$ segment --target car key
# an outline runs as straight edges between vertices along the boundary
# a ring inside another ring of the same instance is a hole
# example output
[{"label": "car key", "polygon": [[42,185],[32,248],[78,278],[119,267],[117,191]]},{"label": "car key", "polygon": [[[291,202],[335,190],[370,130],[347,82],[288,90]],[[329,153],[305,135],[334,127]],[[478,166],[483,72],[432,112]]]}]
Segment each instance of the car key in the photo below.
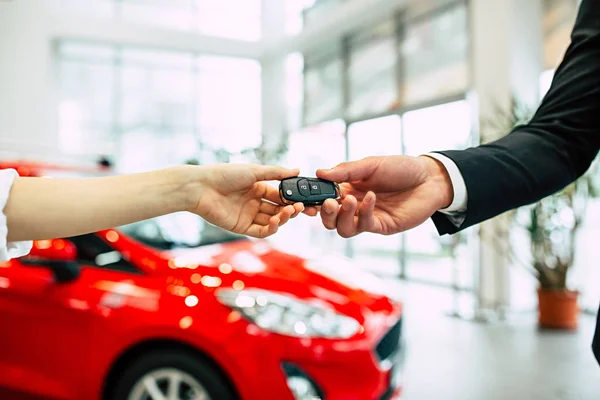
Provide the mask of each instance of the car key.
[{"label": "car key", "polygon": [[337,200],[341,198],[341,191],[339,185],[334,182],[317,178],[297,177],[284,179],[280,183],[279,190],[281,201],[285,204],[292,204],[300,202],[308,206],[322,205],[326,199],[335,199]]}]

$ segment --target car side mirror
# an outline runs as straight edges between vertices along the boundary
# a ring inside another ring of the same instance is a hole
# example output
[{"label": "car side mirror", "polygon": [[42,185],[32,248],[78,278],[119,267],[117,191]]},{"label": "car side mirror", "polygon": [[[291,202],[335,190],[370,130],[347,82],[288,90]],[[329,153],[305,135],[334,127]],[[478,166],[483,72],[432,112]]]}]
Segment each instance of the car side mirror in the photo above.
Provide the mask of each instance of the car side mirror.
[{"label": "car side mirror", "polygon": [[80,265],[76,262],[77,256],[77,250],[74,244],[69,241],[62,239],[53,239],[51,240],[45,240],[35,241],[29,255],[21,259],[21,262],[26,265],[48,268],[52,271],[54,278],[57,283],[67,283],[76,280],[80,275]]}]

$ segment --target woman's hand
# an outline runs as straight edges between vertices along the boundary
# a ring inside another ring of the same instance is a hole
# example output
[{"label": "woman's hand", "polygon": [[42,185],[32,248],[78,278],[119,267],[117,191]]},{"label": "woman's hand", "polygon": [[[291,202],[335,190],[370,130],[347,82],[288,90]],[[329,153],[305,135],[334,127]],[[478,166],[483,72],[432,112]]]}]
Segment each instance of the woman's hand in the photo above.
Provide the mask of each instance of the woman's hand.
[{"label": "woman's hand", "polygon": [[34,240],[73,236],[115,227],[179,211],[191,211],[201,216],[209,222],[236,233],[262,238],[272,235],[285,223],[304,209],[302,204],[281,206],[277,189],[262,181],[277,180],[298,175],[298,171],[271,166],[225,164],[212,166],[181,166],[143,173],[96,178],[58,178],[52,179],[30,178],[17,178],[12,187],[4,213],[7,217],[8,241]]},{"label": "woman's hand", "polygon": [[212,166],[190,167],[188,179],[189,207],[188,211],[198,214],[208,222],[233,232],[263,239],[276,233],[279,227],[303,211],[305,206],[301,203],[285,206],[281,205],[278,189],[265,183],[264,181],[280,180],[298,175],[299,170],[291,170],[275,166],[222,164]]}]

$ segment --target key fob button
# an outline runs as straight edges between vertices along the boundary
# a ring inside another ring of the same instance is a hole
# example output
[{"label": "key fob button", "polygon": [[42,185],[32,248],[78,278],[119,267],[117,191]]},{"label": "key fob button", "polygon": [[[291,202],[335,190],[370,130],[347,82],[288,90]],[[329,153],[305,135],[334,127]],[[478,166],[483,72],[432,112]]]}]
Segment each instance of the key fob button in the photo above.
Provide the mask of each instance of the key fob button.
[{"label": "key fob button", "polygon": [[311,193],[310,192],[308,180],[304,179],[302,179],[298,181],[298,187],[300,194],[306,197],[309,197]]},{"label": "key fob button", "polygon": [[333,195],[336,193],[334,184],[331,183],[319,182],[320,189],[320,193],[324,195]]},{"label": "key fob button", "polygon": [[319,183],[319,182],[310,181],[310,194],[313,195],[317,195],[321,194],[321,187]]},{"label": "key fob button", "polygon": [[292,196],[293,195],[293,191],[289,189],[286,191],[286,193],[288,196]]}]

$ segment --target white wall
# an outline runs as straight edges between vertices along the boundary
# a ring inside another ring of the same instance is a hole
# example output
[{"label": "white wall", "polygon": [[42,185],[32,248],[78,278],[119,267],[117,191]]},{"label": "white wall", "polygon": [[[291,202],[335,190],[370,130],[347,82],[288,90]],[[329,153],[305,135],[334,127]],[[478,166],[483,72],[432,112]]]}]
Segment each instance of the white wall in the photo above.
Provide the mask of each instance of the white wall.
[{"label": "white wall", "polygon": [[42,2],[31,0],[20,0],[9,2],[0,2],[0,152],[4,157],[6,152],[21,151],[27,146],[27,151],[40,155],[50,155],[56,147],[57,134],[52,97],[52,82],[51,43],[48,39],[48,14]]}]

